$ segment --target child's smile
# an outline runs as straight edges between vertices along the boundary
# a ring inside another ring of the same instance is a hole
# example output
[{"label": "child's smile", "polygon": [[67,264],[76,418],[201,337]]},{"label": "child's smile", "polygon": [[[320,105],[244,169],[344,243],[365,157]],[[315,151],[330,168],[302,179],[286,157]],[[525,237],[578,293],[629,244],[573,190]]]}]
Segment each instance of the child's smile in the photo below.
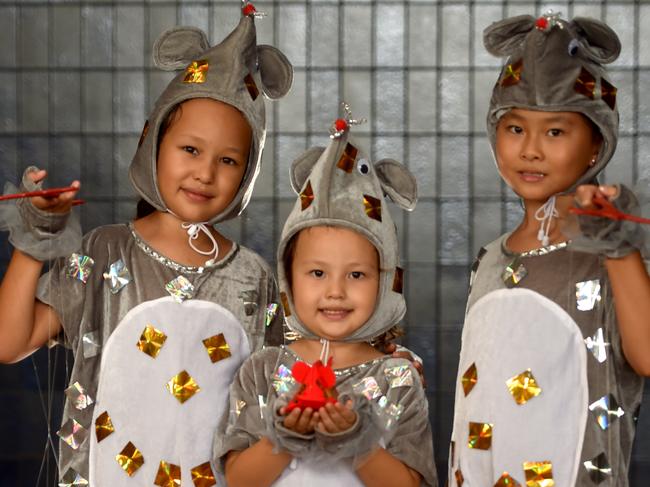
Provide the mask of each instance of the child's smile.
[{"label": "child's smile", "polygon": [[228,207],[237,193],[246,170],[251,140],[251,130],[244,116],[234,107],[211,99],[197,98],[183,103],[173,118],[160,143],[157,168],[159,189],[164,202],[173,213],[183,220],[193,222],[209,221]]},{"label": "child's smile", "polygon": [[339,320],[345,318],[353,310],[349,308],[327,308],[320,308],[319,310],[326,318],[334,320]]},{"label": "child's smile", "polygon": [[182,187],[181,189],[186,196],[190,201],[201,203],[209,200],[213,198],[214,196],[208,192],[198,189]]},{"label": "child's smile", "polygon": [[575,112],[552,112],[512,109],[501,117],[497,130],[496,153],[499,169],[505,181],[516,193],[526,201],[535,201],[543,203],[549,198],[570,188],[590,166],[600,147],[600,140],[585,117]]},{"label": "child's smile", "polygon": [[332,340],[339,340],[353,333],[368,320],[374,311],[379,287],[379,270],[377,253],[373,245],[364,237],[358,233],[341,227],[331,227],[317,226],[303,230],[298,235],[291,269],[292,277],[292,291],[296,313],[307,328],[318,336]]}]

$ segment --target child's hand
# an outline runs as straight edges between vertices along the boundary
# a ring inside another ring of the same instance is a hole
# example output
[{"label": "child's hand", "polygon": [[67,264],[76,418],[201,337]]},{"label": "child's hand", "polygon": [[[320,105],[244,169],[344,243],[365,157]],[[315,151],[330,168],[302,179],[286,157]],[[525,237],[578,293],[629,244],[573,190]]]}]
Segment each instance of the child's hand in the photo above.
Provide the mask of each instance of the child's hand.
[{"label": "child's hand", "polygon": [[355,424],[357,416],[356,412],[352,408],[352,401],[350,400],[344,405],[338,402],[334,403],[328,403],[318,411],[319,419],[316,427],[319,431],[332,434],[343,432],[348,430]]},{"label": "child's hand", "polygon": [[400,358],[405,359],[411,362],[413,366],[417,371],[420,377],[423,387],[426,387],[426,382],[423,373],[423,367],[422,363],[418,360],[408,351],[404,350],[398,351],[395,343],[390,342],[385,346],[384,350],[383,350],[385,354],[390,354],[394,358]]},{"label": "child's hand", "polygon": [[[31,198],[32,204],[38,209],[54,213],[65,213],[69,212],[72,206],[72,202],[78,191],[71,191],[51,197],[35,197]],[[47,175],[46,170],[36,170],[27,173],[27,176],[35,185],[43,181]],[[78,189],[80,186],[80,182],[75,180],[70,185]]]},{"label": "child's hand", "polygon": [[605,185],[598,186],[592,185],[582,185],[577,188],[575,195],[575,200],[580,207],[581,208],[590,210],[598,208],[593,202],[594,197],[599,196],[605,198],[610,201],[614,200],[618,196],[619,190],[617,186]]},{"label": "child's hand", "polygon": [[[308,407],[303,410],[299,408],[295,408],[284,418],[283,425],[286,428],[300,434],[308,434],[313,433],[319,418],[319,413]],[[286,413],[286,407],[281,407],[279,413],[284,416]]]}]

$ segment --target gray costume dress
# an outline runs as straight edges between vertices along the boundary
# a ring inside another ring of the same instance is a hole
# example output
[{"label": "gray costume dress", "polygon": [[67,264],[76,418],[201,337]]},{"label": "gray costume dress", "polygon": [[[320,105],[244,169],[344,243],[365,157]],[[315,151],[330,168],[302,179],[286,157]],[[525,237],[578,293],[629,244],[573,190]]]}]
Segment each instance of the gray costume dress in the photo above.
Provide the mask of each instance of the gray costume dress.
[{"label": "gray costume dress", "polygon": [[[185,267],[159,255],[138,237],[130,225],[112,225],[95,229],[85,236],[81,253],[94,261],[79,257],[57,260],[50,272],[41,278],[37,297],[54,308],[63,326],[66,343],[74,352],[75,358],[61,431],[61,472],[72,468],[94,485],[151,485],[159,474],[160,462],[180,466],[183,484],[192,485],[191,471],[198,468],[207,479],[213,436],[219,415],[226,405],[225,393],[238,367],[249,354],[267,344],[282,344],[282,319],[274,277],[263,259],[253,252],[236,244],[224,259],[207,268]],[[140,469],[136,459],[125,467],[116,461],[117,454],[136,457],[129,444],[138,449],[144,461]],[[168,286],[180,276],[188,280],[190,287]]]},{"label": "gray costume dress", "polygon": [[[517,256],[504,249],[507,234],[482,250],[473,269],[472,282],[464,328],[456,389],[454,424],[450,457],[450,486],[459,487],[527,485],[531,487],[560,486],[626,486],[629,461],[634,432],[634,414],[640,402],[643,383],[626,362],[622,352],[611,289],[603,262],[604,256],[619,257],[638,248],[642,240],[634,228],[603,219],[579,221],[582,234],[567,246],[548,246]],[[595,125],[603,138],[600,150],[584,174],[562,193],[572,193],[578,185],[592,182],[608,163],[616,147],[618,128],[617,91],[603,66],[616,60],[622,47],[616,33],[601,21],[579,17],[567,22],[551,10],[541,17],[517,16],[494,23],[484,30],[484,44],[489,53],[507,59],[492,93],[487,121],[489,139],[494,151],[500,116],[512,109],[581,113]],[[555,195],[548,200],[538,239],[544,243],[553,214]],[[622,210],[629,210],[619,196]]]},{"label": "gray costume dress", "polygon": [[628,468],[635,427],[635,416],[641,400],[643,381],[629,366],[623,354],[610,287],[602,256],[572,250],[565,245],[553,246],[518,255],[509,252],[504,245],[508,235],[504,235],[481,250],[473,270],[459,366],[450,462],[450,485],[481,486],[506,485],[507,474],[519,484],[542,486],[551,479],[559,486],[628,485]]},{"label": "gray costume dress", "polygon": [[[420,472],[425,485],[433,486],[436,482],[431,433],[426,397],[416,373],[407,361],[385,358],[337,371],[337,390],[340,395],[352,397],[359,422],[349,431],[334,436],[316,432],[314,437],[306,437],[285,429],[276,412],[295,395],[290,368],[297,358],[290,350],[273,348],[254,354],[243,366],[231,388],[230,411],[216,440],[215,458],[223,458],[231,450],[244,450],[265,435],[280,448],[292,454],[295,460],[273,484],[280,486],[298,485],[303,486],[362,485],[353,468],[353,460],[380,444],[407,465]],[[376,247],[379,258],[379,288],[375,310],[365,323],[340,341],[349,342],[367,342],[389,330],[403,318],[406,308],[402,286],[403,272],[400,268],[396,229],[389,212],[385,208],[385,194],[403,209],[414,209],[417,199],[417,186],[413,175],[399,162],[385,158],[373,164],[368,155],[349,135],[349,126],[355,124],[348,106],[344,104],[346,118],[337,120],[331,130],[331,142],[326,148],[314,147],[299,156],[292,165],[291,183],[299,197],[284,226],[278,253],[278,271],[282,302],[287,325],[302,338],[319,339],[301,320],[293,308],[293,297],[284,266],[284,252],[292,238],[303,229],[315,226],[336,226],[356,231]]]},{"label": "gray costume dress", "polygon": [[[372,414],[393,422],[391,438],[382,443],[388,452],[424,477],[421,485],[432,486],[437,485],[426,397],[417,372],[408,361],[385,356],[356,366],[336,370],[336,388],[340,396],[349,396],[355,400],[371,403]],[[245,361],[232,384],[230,391],[230,413],[222,427],[226,433],[216,436],[215,456],[225,462],[225,455],[232,450],[243,450],[251,446],[267,434],[269,419],[262,416],[274,414],[263,405],[276,404],[282,394],[290,398],[297,391],[297,384],[289,371],[299,358],[287,347],[270,347],[254,354]],[[303,456],[297,457],[275,482],[273,486],[343,486],[350,487],[363,485],[354,472],[351,458],[333,459],[320,451],[318,442],[330,440],[316,435],[291,438],[296,448],[304,450]],[[360,426],[348,439],[350,448],[367,448],[375,438],[375,423]]]},{"label": "gray costume dress", "polygon": [[[231,379],[242,361],[265,344],[282,344],[283,321],[274,278],[264,261],[256,254],[235,244],[230,252],[217,263],[194,269],[179,265],[149,248],[129,226],[119,225],[94,229],[79,243],[79,225],[66,225],[67,215],[58,215],[35,209],[27,199],[0,211],[0,228],[9,229],[12,245],[41,261],[57,258],[50,272],[41,278],[37,298],[53,307],[63,326],[66,343],[74,352],[75,360],[60,432],[60,485],[120,486],[125,485],[193,485],[206,487],[217,484],[210,461],[213,438]],[[135,190],[158,211],[169,211],[159,192],[157,177],[157,153],[161,131],[169,114],[179,103],[196,98],[209,98],[239,109],[252,129],[252,141],[246,170],[238,191],[226,208],[206,222],[184,222],[189,230],[189,245],[200,231],[210,234],[208,226],[238,216],[248,204],[259,171],[266,134],[264,98],[279,99],[290,90],[294,70],[284,55],[272,46],[257,44],[254,18],[260,15],[252,4],[244,1],[238,26],[219,44],[211,47],[206,34],[197,28],[179,27],[163,32],[153,47],[154,64],[161,69],[179,72],[160,95],[144,127],[129,173]],[[25,175],[22,181],[27,190],[41,189]]]}]

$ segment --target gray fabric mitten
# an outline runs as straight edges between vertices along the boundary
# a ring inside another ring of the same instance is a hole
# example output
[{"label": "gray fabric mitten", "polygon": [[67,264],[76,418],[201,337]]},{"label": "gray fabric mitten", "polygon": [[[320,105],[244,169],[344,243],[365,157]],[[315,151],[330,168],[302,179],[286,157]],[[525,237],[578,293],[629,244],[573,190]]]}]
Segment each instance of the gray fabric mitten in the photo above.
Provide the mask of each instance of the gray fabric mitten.
[{"label": "gray fabric mitten", "polygon": [[[621,258],[635,251],[644,251],[645,243],[645,231],[639,223],[623,220],[613,220],[608,218],[583,215],[578,215],[578,221],[581,234],[573,240],[571,249],[591,253],[603,254],[610,258]],[[623,185],[619,185],[618,195],[612,202],[616,208],[625,213],[638,215],[640,208],[637,198],[631,190]]]},{"label": "gray fabric mitten", "polygon": [[[81,244],[81,230],[78,220],[70,213],[60,214],[44,211],[35,207],[27,197],[18,200],[5,203],[0,206],[0,230],[10,231],[9,240],[14,247],[40,261],[45,261],[60,257],[67,256],[79,248]],[[28,177],[29,173],[38,169],[32,166],[27,168],[24,172],[20,191],[8,182],[5,187],[5,194],[11,194],[19,192],[42,190],[41,183],[36,184]]]},{"label": "gray fabric mitten", "polygon": [[[357,416],[355,424],[348,430],[333,434],[316,430],[316,440],[319,450],[326,453],[329,458],[343,459],[348,458],[357,459],[362,457],[379,446],[380,441],[385,431],[384,427],[379,423],[378,416],[374,410],[373,404],[364,397],[360,396],[354,398],[353,409]],[[347,401],[342,399],[342,404]]]},{"label": "gray fabric mitten", "polygon": [[267,412],[264,416],[267,421],[267,436],[276,447],[281,451],[285,451],[297,457],[301,457],[307,454],[312,450],[313,446],[314,433],[304,435],[284,427],[283,423],[285,417],[279,414],[280,409],[287,406],[289,401],[285,395],[280,395],[268,405]]}]

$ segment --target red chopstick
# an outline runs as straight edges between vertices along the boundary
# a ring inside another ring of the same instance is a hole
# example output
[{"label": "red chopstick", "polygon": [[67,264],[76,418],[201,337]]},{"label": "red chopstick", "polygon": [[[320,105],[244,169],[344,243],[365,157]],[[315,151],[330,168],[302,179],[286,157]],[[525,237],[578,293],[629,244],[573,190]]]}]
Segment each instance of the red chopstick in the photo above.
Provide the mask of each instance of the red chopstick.
[{"label": "red chopstick", "polygon": [[586,209],[573,207],[569,209],[570,212],[575,214],[602,217],[614,220],[625,220],[643,224],[650,224],[650,218],[645,218],[625,213],[620,211],[605,198],[597,195],[598,196],[594,196],[593,203],[598,207],[595,209]]},{"label": "red chopstick", "polygon": [[0,201],[10,200],[23,198],[38,197],[43,197],[45,198],[57,196],[63,193],[74,191],[77,191],[79,188],[71,186],[70,187],[56,188],[27,192],[5,195],[0,196]]}]

